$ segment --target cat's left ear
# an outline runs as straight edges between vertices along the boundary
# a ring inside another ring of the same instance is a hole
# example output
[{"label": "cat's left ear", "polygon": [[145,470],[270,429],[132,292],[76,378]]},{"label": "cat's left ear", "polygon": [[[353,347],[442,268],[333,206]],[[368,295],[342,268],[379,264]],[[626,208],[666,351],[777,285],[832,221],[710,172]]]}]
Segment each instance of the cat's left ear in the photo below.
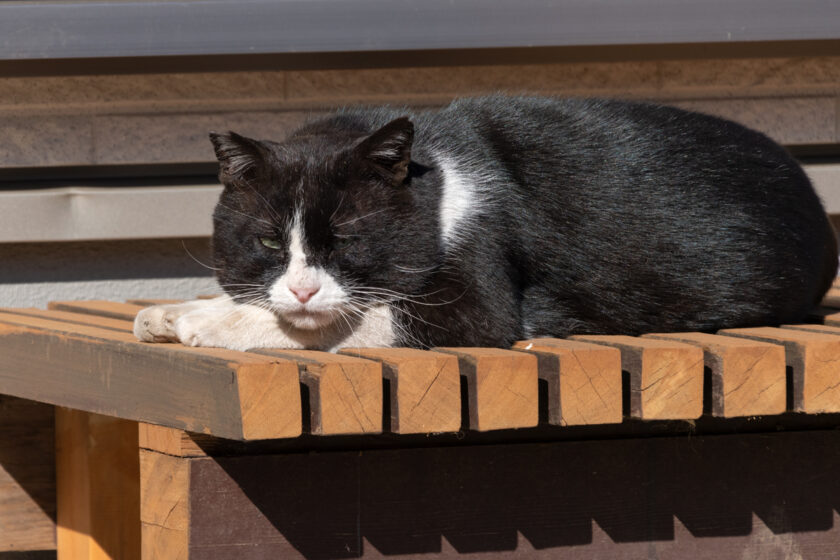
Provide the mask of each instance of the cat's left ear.
[{"label": "cat's left ear", "polygon": [[354,148],[357,154],[372,165],[387,179],[395,185],[403,184],[408,174],[408,169],[411,158],[411,150],[414,137],[414,126],[408,117],[402,117],[392,121],[373,133]]}]

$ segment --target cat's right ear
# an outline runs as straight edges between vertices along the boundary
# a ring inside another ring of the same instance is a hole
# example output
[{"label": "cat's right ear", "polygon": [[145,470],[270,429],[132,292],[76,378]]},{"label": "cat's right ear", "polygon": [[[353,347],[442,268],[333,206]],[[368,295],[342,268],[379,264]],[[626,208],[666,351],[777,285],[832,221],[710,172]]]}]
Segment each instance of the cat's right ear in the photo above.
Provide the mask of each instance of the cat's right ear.
[{"label": "cat's right ear", "polygon": [[230,132],[223,134],[212,132],[209,135],[217,158],[220,164],[220,180],[225,184],[248,180],[264,161],[264,150],[258,141]]}]

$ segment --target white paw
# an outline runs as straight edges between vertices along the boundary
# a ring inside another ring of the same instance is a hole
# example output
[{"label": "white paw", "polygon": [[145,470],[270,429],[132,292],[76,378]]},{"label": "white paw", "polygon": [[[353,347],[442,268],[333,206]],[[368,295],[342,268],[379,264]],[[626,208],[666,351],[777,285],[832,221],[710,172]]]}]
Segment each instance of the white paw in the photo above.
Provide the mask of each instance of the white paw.
[{"label": "white paw", "polygon": [[237,325],[235,319],[236,312],[231,310],[209,310],[195,310],[179,317],[175,324],[175,330],[177,337],[183,344],[188,346],[219,347],[244,350],[242,338],[236,331]]},{"label": "white paw", "polygon": [[143,309],[136,316],[133,329],[135,336],[142,341],[149,342],[177,342],[178,338],[175,331],[175,322],[181,313],[178,308],[178,305],[158,305]]}]

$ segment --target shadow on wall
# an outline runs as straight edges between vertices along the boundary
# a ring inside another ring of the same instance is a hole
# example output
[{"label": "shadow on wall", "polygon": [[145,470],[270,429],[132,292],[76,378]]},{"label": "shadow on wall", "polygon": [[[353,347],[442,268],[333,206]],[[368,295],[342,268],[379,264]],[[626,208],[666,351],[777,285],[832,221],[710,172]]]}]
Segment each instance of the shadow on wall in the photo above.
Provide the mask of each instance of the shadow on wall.
[{"label": "shadow on wall", "polygon": [[[715,559],[750,557],[759,552],[775,557],[830,555],[840,541],[840,527],[834,527],[835,512],[840,509],[839,431],[739,435],[456,447],[276,456],[261,461],[246,457],[201,461],[193,469],[192,541],[208,543],[220,553],[235,550],[235,543],[252,542],[261,557],[349,558],[431,554],[448,557],[466,553],[498,553],[499,558],[519,554],[529,557],[611,558],[619,554],[640,557]],[[237,524],[226,524],[218,513],[236,511]],[[214,503],[200,503],[202,495]]]},{"label": "shadow on wall", "polygon": [[0,244],[0,284],[47,282],[65,282],[95,280],[169,278],[213,276],[209,238],[192,238],[183,240],[173,239],[32,243],[16,243]]}]

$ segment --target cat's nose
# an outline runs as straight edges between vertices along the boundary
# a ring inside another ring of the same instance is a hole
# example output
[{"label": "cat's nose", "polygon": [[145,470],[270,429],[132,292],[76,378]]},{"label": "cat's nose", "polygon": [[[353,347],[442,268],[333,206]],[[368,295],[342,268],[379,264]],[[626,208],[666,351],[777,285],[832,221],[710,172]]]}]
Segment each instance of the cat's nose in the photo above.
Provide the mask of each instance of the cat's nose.
[{"label": "cat's nose", "polygon": [[321,286],[317,285],[315,286],[310,286],[302,287],[294,286],[296,287],[289,286],[289,290],[291,291],[300,303],[307,303],[319,290]]}]

